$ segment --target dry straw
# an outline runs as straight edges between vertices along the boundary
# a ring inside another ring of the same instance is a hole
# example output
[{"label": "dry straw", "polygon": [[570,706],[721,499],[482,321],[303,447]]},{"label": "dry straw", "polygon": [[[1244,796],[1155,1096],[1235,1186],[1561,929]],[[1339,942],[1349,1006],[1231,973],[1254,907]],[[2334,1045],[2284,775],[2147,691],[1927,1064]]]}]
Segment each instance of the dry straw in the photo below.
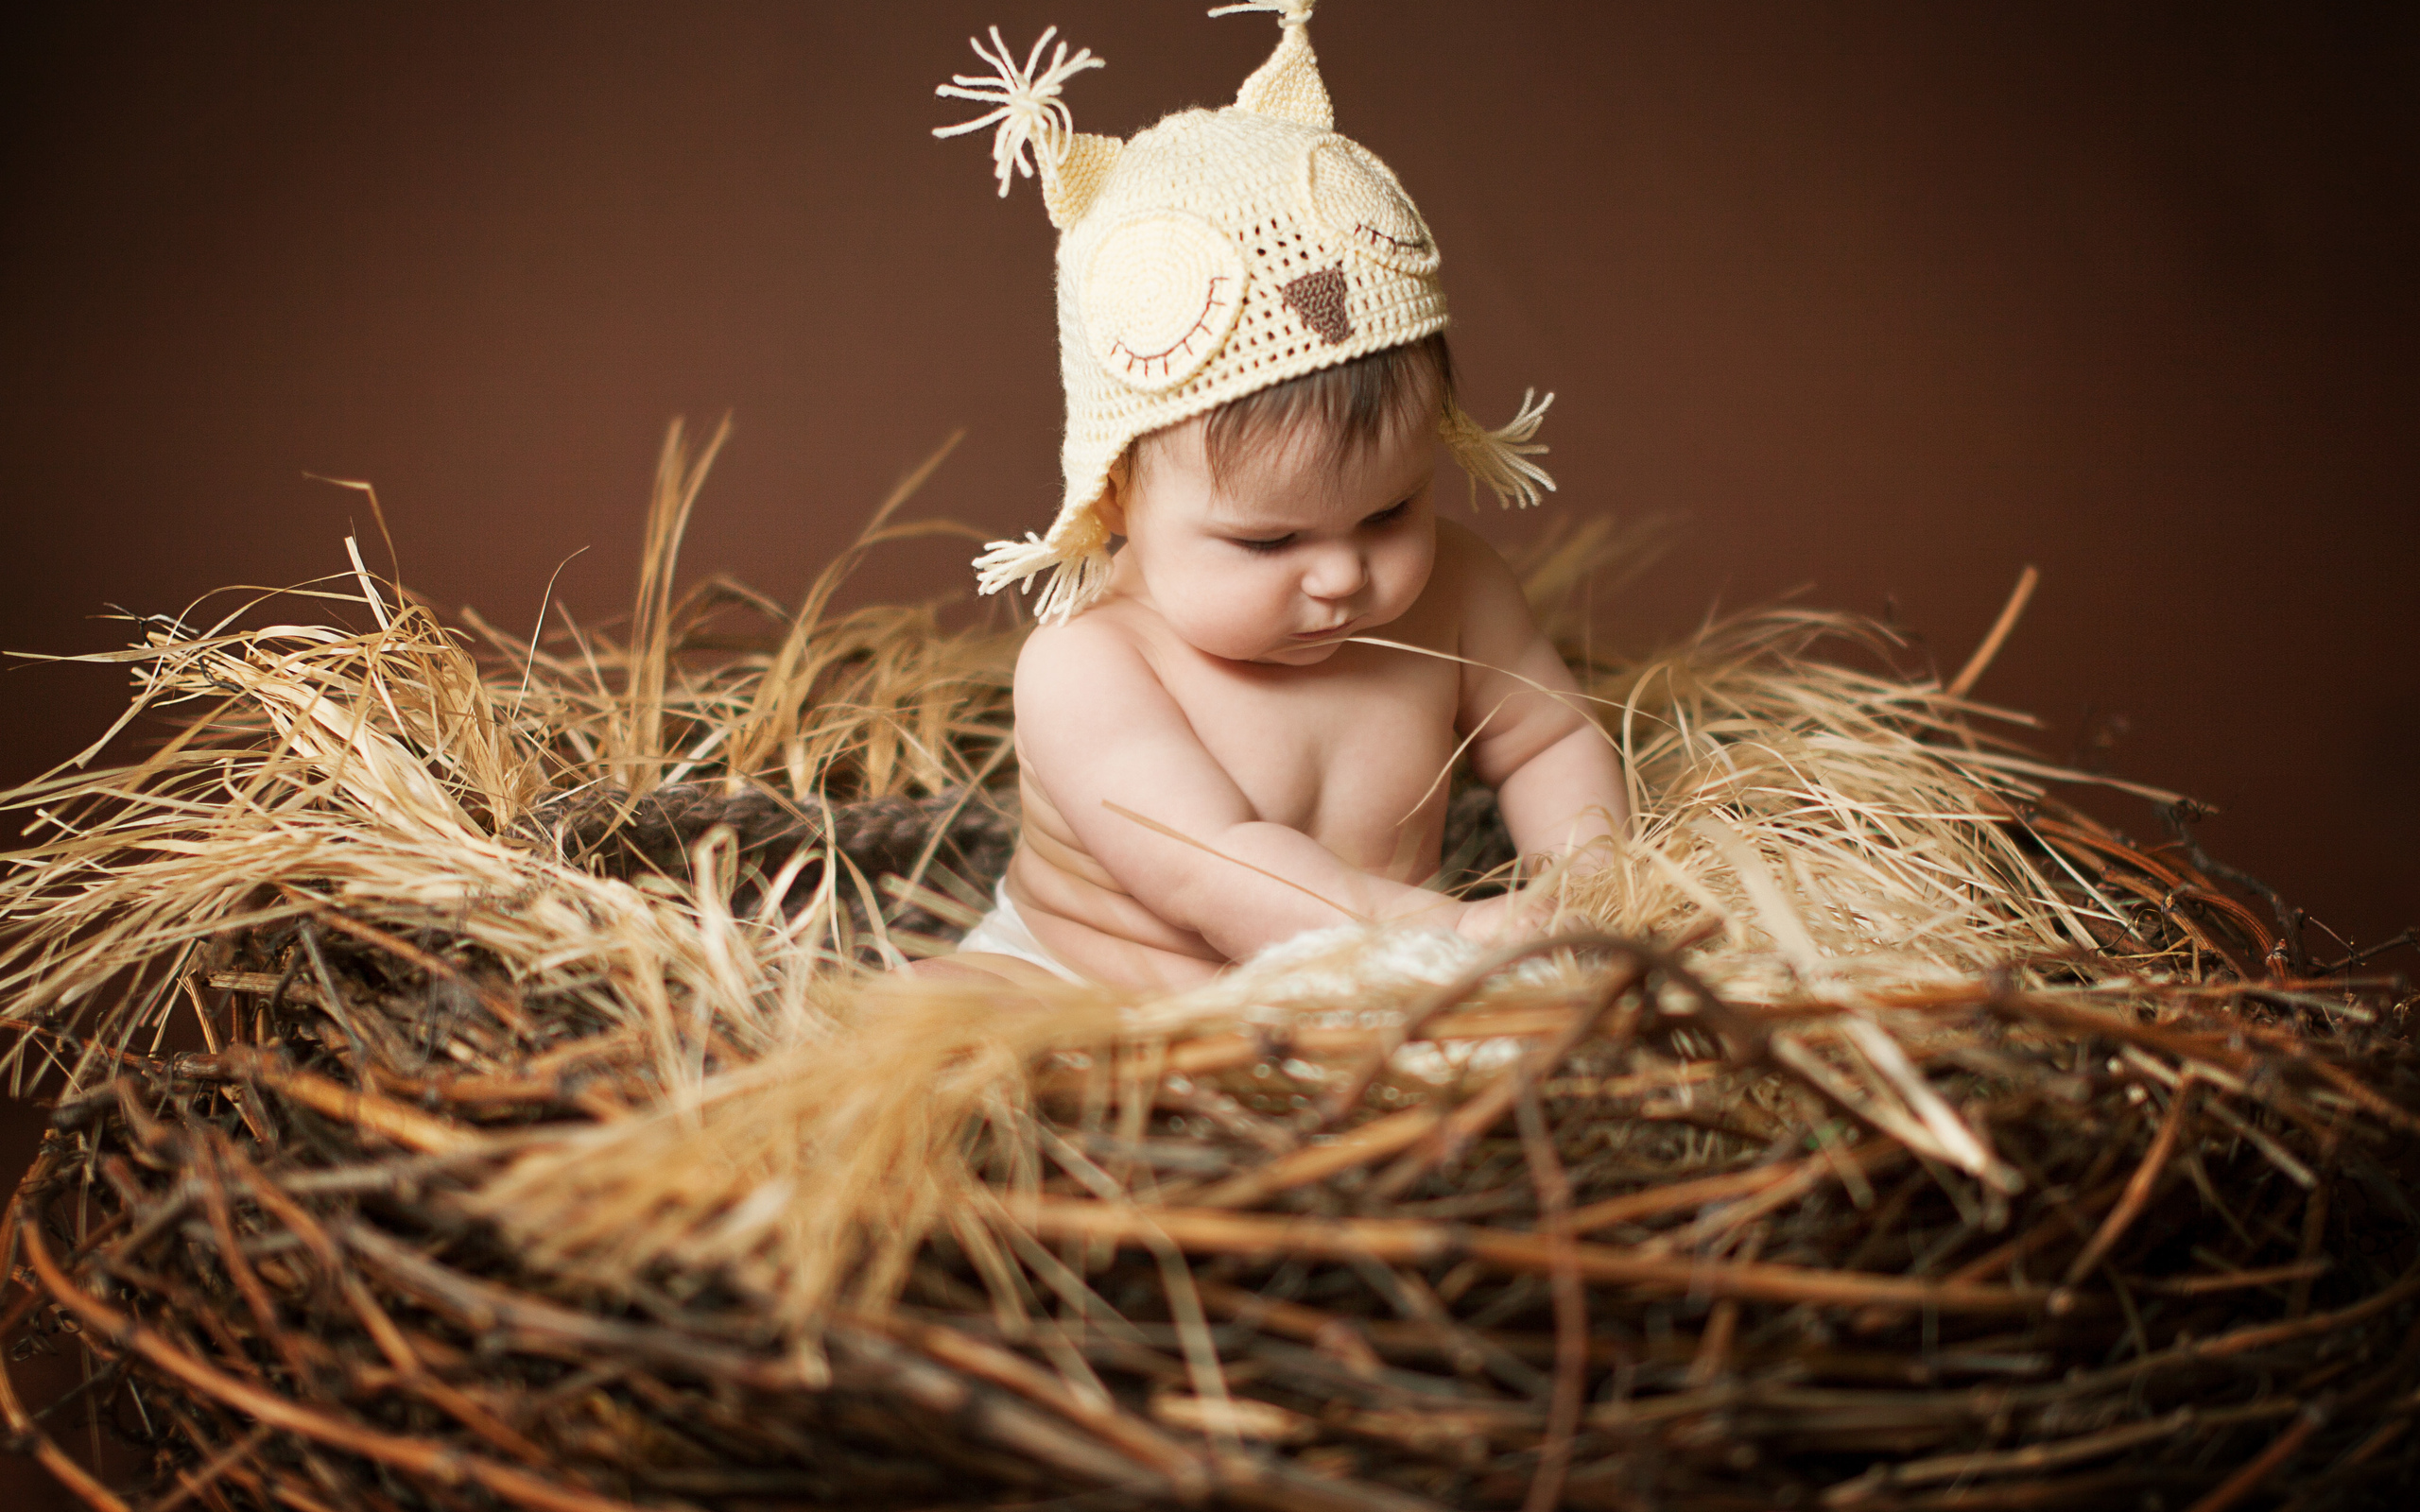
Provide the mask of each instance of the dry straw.
[{"label": "dry straw", "polygon": [[[1951,684],[1891,670],[1905,647],[1876,624],[1795,609],[1715,623],[1667,655],[1616,663],[1570,647],[1642,818],[1611,866],[1548,873],[1554,937],[1489,954],[1441,937],[1336,931],[1181,997],[1049,988],[1003,995],[881,971],[980,906],[1013,792],[1005,691],[1015,631],[944,628],[930,609],[832,610],[848,565],[881,541],[947,528],[893,521],[920,469],[795,612],[722,579],[677,592],[677,546],[720,435],[693,451],[676,429],[660,472],[639,601],[624,641],[593,627],[465,636],[362,571],[318,593],[369,627],[156,621],[121,662],[179,732],[132,767],[63,769],[7,798],[32,826],[0,886],[0,966],[20,1090],[55,1070],[56,1125],[14,1210],[17,1353],[80,1357],[87,1383],[40,1423],[9,1386],[0,1405],[30,1449],[92,1505],[682,1507],[1228,1504],[1292,1508],[2139,1505],[2353,1505],[2409,1476],[2420,1370],[2411,1085],[2400,988],[2320,968],[2182,847],[2139,848],[2049,797],[2062,774],[1983,731],[1973,664]],[[1616,571],[1601,531],[1530,564],[1546,610]],[[53,1435],[76,1413],[138,1446],[132,1502]]]}]

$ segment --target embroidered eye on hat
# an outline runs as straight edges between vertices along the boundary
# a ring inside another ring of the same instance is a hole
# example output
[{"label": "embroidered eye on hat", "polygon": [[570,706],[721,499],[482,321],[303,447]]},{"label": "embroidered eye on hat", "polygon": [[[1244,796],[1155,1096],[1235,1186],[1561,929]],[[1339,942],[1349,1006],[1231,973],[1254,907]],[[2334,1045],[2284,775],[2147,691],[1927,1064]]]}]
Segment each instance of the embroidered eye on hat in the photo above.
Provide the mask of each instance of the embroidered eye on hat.
[{"label": "embroidered eye on hat", "polygon": [[[1392,171],[1372,152],[1339,133],[1306,31],[1316,0],[1251,0],[1208,13],[1273,12],[1281,25],[1280,43],[1225,109],[1183,111],[1127,139],[1076,132],[1060,94],[1068,78],[1102,62],[1082,48],[1073,53],[1047,29],[1020,64],[993,27],[989,46],[971,43],[994,74],[957,77],[938,94],[992,107],[984,115],[934,132],[948,137],[996,125],[992,150],[1002,196],[1015,175],[1039,176],[1046,208],[1061,234],[1057,255],[1058,317],[1067,415],[1062,455],[1066,492],[1048,532],[994,543],[975,562],[983,593],[1049,575],[1034,609],[1045,624],[1062,620],[1097,599],[1109,582],[1111,535],[1096,511],[1115,464],[1135,438],[1291,378],[1423,338],[1446,325],[1438,250],[1427,226]],[[1532,439],[1547,404],[1528,395],[1511,425],[1490,432],[1448,403],[1440,432],[1461,466],[1507,505],[1529,506],[1555,485],[1532,457],[1547,449]]]}]

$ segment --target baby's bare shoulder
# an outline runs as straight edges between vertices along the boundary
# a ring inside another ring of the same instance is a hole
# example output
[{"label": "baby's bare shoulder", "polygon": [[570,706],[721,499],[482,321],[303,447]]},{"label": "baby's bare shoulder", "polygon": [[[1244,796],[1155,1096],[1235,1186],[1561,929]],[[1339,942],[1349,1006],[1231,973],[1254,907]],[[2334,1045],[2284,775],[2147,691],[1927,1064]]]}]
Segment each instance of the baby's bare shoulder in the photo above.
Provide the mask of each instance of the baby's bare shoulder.
[{"label": "baby's bare shoulder", "polygon": [[1470,526],[1457,520],[1441,517],[1437,521],[1438,560],[1441,565],[1450,564],[1460,570],[1498,573],[1510,576],[1511,569],[1497,550]]},{"label": "baby's bare shoulder", "polygon": [[1019,653],[1015,676],[1020,687],[1029,679],[1081,674],[1140,659],[1133,634],[1107,611],[1095,609],[1060,624],[1040,626],[1029,634]]},{"label": "baby's bare shoulder", "polygon": [[1160,679],[1149,655],[1145,637],[1111,606],[1090,610],[1063,623],[1035,628],[1021,648],[1014,674],[1013,692],[1020,714],[1035,713],[1066,701],[1080,700],[1088,707],[1098,707],[1103,696],[1160,691]]},{"label": "baby's bare shoulder", "polygon": [[1497,551],[1471,528],[1458,522],[1440,518],[1437,523],[1436,564],[1432,572],[1431,592],[1441,599],[1440,607],[1459,624],[1493,627],[1510,617],[1526,624],[1528,615],[1518,577]]}]

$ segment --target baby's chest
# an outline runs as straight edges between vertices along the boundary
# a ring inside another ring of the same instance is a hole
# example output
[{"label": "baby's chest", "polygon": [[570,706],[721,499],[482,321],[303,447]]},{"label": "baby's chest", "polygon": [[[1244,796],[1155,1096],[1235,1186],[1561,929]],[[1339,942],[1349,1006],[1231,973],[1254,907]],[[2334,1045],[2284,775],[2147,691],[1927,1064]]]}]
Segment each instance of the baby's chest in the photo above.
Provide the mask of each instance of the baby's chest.
[{"label": "baby's chest", "polygon": [[1272,675],[1210,679],[1179,694],[1199,737],[1263,819],[1305,831],[1361,865],[1376,865],[1396,849],[1399,826],[1442,801],[1444,784],[1437,780],[1453,759],[1460,678],[1453,663],[1370,647],[1348,646],[1328,663],[1310,669],[1280,669]]}]

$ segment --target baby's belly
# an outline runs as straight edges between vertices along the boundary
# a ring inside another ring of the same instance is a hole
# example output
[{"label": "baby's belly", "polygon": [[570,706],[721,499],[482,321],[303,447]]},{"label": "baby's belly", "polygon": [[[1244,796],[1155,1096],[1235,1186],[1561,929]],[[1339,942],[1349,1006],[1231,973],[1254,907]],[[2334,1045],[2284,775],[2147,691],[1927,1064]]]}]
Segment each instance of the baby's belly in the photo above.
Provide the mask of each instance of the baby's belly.
[{"label": "baby's belly", "polygon": [[1357,723],[1342,720],[1314,750],[1275,752],[1237,739],[1232,750],[1218,751],[1218,741],[1208,742],[1260,818],[1309,834],[1335,854],[1363,870],[1402,882],[1418,882],[1435,866],[1454,749],[1448,730],[1374,719]]},{"label": "baby's belly", "polygon": [[[1240,792],[1256,818],[1307,834],[1350,866],[1405,884],[1424,882],[1435,869],[1456,739],[1457,671],[1450,662],[1349,645],[1316,669],[1251,670],[1179,655],[1166,659],[1158,669],[1205,750]],[[1157,916],[1089,852],[1035,782],[1023,782],[1024,830],[1006,885],[1038,939],[1073,968],[1104,982],[1139,987],[1177,987],[1206,979],[1225,964],[1225,957],[1198,934]]]},{"label": "baby's belly", "polygon": [[1024,821],[1019,843],[1005,879],[1006,888],[1038,941],[1062,962],[1089,978],[1113,985],[1147,988],[1179,988],[1208,979],[1226,962],[1200,935],[1169,923],[1132,897],[1083,847],[1034,783],[1023,782]]},{"label": "baby's belly", "polygon": [[[1267,753],[1237,753],[1228,765],[1260,818],[1308,833],[1353,866],[1397,882],[1422,883],[1436,869],[1448,786],[1442,777],[1453,755],[1450,742],[1382,725],[1328,747],[1334,762],[1316,770],[1258,760]],[[1090,852],[1035,783],[1022,782],[1024,819],[1019,845],[1005,880],[1011,896],[1039,941],[1069,967],[1097,981],[1142,988],[1176,988],[1205,981],[1227,962],[1200,934],[1172,923],[1145,906]]]}]

